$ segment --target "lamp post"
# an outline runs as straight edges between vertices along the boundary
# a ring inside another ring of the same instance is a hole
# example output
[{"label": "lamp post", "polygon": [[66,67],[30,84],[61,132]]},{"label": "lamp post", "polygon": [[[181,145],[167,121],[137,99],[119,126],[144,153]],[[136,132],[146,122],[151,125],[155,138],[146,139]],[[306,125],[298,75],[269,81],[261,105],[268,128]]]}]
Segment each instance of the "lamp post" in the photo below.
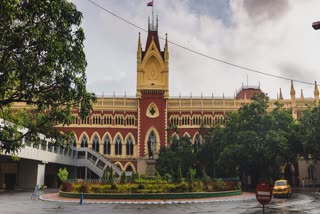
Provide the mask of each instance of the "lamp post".
[{"label": "lamp post", "polygon": [[320,21],[316,21],[318,22],[313,22],[312,26],[314,29],[315,30],[319,30],[320,28]]}]

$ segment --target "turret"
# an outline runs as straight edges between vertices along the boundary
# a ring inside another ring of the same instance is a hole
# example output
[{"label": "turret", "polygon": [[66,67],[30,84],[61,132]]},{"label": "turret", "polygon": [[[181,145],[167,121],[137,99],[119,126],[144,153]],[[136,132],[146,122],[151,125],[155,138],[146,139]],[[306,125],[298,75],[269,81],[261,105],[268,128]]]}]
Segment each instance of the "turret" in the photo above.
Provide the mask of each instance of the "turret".
[{"label": "turret", "polygon": [[283,97],[281,87],[280,89],[279,96],[279,100],[283,100]]}]

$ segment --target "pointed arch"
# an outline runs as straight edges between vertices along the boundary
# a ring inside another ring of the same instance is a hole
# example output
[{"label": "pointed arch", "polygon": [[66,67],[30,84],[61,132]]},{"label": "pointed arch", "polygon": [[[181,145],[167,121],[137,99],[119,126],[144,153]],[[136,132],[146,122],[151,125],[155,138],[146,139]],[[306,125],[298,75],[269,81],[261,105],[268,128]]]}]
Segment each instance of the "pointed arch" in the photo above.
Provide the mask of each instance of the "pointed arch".
[{"label": "pointed arch", "polygon": [[99,153],[99,149],[101,140],[99,134],[95,132],[92,136],[91,144],[92,146],[92,150],[93,150]]},{"label": "pointed arch", "polygon": [[[129,162],[125,164],[124,169],[126,172],[131,172],[136,173],[136,169],[134,165],[130,162]],[[131,167],[131,171],[130,169]]]},{"label": "pointed arch", "polygon": [[131,155],[130,156],[134,155],[134,148],[135,140],[132,134],[133,133],[128,133],[125,139],[126,150],[126,154],[127,156]]},{"label": "pointed arch", "polygon": [[123,165],[118,161],[113,164],[116,166],[122,171],[124,170]]},{"label": "pointed arch", "polygon": [[88,144],[89,138],[86,132],[83,132],[80,137],[79,140],[80,138],[80,147],[88,147]]},{"label": "pointed arch", "polygon": [[196,132],[193,138],[193,142],[192,140],[194,147],[194,152],[197,153],[200,147],[202,140],[201,135],[197,132]]},{"label": "pointed arch", "polygon": [[114,141],[114,145],[115,149],[114,152],[115,150],[115,155],[121,156],[122,154],[122,150],[123,138],[121,134],[121,133],[118,132],[115,136]]},{"label": "pointed arch", "polygon": [[145,152],[143,153],[149,157],[149,158],[154,157],[154,153],[157,155],[160,149],[160,144],[161,140],[159,134],[157,130],[154,126],[151,126],[146,133],[145,138],[145,143],[144,141],[145,148]]},{"label": "pointed arch", "polygon": [[159,109],[157,105],[153,102],[151,102],[147,108],[146,113],[147,117],[151,118],[155,118],[159,116]]},{"label": "pointed arch", "polygon": [[183,135],[183,137],[186,137],[191,138],[190,134],[187,132],[186,131]]},{"label": "pointed arch", "polygon": [[111,136],[108,132],[104,134],[102,144],[103,142],[103,154],[106,155],[110,155],[111,153],[111,148],[112,140]]}]

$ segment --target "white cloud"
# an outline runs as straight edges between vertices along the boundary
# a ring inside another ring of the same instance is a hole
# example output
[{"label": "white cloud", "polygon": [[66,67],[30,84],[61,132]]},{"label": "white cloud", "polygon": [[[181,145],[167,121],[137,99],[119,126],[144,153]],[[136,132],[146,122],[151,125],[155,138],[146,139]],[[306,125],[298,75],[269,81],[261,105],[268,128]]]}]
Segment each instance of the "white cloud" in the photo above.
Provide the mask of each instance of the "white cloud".
[{"label": "white cloud", "polygon": [[[320,79],[320,59],[320,31],[314,31],[311,26],[312,22],[319,20],[320,1],[316,0],[303,1],[291,0],[254,1],[250,0],[231,0],[229,6],[220,9],[227,11],[215,16],[209,12],[217,10],[214,3],[201,0],[197,1],[179,0],[174,1],[164,0],[155,2],[155,12],[159,17],[159,36],[164,37],[167,32],[169,40],[189,48],[216,58],[264,72],[309,82]],[[134,96],[136,88],[136,55],[138,32],[141,32],[142,44],[145,48],[146,33],[118,19],[87,1],[73,1],[84,14],[83,27],[86,34],[85,50],[88,63],[87,73],[88,79],[88,89],[98,94],[104,93],[111,95],[114,91],[128,94]],[[176,96],[180,93],[185,96],[189,96],[191,91],[193,96],[200,96],[201,92],[208,97],[213,92],[215,96],[233,96],[234,92],[248,81],[251,86],[261,84],[261,88],[275,99],[280,87],[285,98],[289,98],[290,82],[254,73],[220,63],[169,44],[170,64],[170,94]],[[95,0],[95,2],[125,19],[147,30],[147,16],[151,16],[151,8],[146,6],[147,1],[135,0],[120,1],[116,0],[103,1]],[[302,87],[306,98],[313,96],[313,86],[295,83],[297,95]],[[192,6],[195,2],[199,4],[208,4],[193,10]],[[229,17],[221,17],[221,14],[230,15]],[[159,42],[163,49],[163,41]]]}]

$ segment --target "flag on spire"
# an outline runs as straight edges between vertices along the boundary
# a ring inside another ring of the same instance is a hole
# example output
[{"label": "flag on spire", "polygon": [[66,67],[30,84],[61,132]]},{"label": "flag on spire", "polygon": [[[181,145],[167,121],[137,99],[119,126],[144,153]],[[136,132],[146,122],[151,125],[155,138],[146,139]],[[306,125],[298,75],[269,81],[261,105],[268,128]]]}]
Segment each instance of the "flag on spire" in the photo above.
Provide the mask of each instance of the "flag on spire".
[{"label": "flag on spire", "polygon": [[153,6],[153,0],[152,2],[148,2],[147,5],[148,6]]}]

